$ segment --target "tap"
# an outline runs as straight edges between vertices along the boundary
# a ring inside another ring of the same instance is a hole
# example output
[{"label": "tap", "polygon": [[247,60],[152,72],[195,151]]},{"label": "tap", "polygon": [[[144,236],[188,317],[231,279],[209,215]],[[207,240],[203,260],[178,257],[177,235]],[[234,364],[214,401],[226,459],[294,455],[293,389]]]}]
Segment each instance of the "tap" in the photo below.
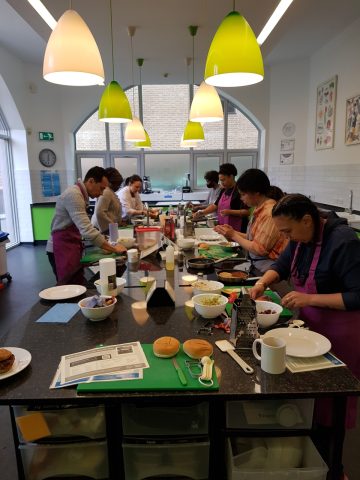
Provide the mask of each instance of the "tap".
[{"label": "tap", "polygon": [[350,190],[349,197],[349,207],[345,209],[345,212],[350,214],[350,216],[353,212],[353,190]]}]

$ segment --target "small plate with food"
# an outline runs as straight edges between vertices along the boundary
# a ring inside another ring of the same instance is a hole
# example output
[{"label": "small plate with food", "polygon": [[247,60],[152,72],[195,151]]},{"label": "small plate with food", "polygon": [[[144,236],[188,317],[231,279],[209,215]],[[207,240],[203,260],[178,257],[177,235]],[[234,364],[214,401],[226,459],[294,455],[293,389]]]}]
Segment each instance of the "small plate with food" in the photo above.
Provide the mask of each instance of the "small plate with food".
[{"label": "small plate with food", "polygon": [[0,380],[10,377],[20,372],[26,368],[30,363],[32,358],[30,352],[24,349],[16,347],[5,347],[0,349]]}]

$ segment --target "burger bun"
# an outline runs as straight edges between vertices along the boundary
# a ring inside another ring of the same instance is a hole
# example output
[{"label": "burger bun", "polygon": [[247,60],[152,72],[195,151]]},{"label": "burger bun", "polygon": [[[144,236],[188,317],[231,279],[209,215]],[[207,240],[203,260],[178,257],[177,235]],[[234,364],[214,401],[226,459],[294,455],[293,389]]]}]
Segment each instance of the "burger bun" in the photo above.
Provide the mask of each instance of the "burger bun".
[{"label": "burger bun", "polygon": [[154,341],[153,346],[153,351],[155,356],[162,358],[169,358],[175,356],[178,352],[180,348],[180,342],[176,338],[169,336],[161,337]]},{"label": "burger bun", "polygon": [[213,352],[213,348],[211,344],[207,341],[202,339],[191,339],[184,342],[183,347],[183,351],[191,358],[196,359],[200,359],[205,356],[211,356]]},{"label": "burger bun", "polygon": [[0,374],[3,374],[9,371],[12,367],[14,363],[15,359],[15,358],[14,354],[10,351],[4,348],[0,348]]}]

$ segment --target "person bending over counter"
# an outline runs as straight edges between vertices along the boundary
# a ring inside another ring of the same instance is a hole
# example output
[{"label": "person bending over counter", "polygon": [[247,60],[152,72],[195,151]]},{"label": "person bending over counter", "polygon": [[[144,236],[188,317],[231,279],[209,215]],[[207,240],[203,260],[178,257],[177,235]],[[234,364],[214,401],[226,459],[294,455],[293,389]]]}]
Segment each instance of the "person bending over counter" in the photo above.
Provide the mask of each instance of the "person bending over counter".
[{"label": "person bending over counter", "polygon": [[[346,363],[356,377],[360,379],[360,241],[345,219],[338,218],[334,212],[321,214],[314,203],[302,194],[290,194],[282,198],[273,208],[272,215],[277,228],[290,239],[288,246],[273,265],[261,278],[250,291],[250,295],[254,299],[263,294],[265,288],[274,282],[291,277],[295,289],[282,298],[282,304],[291,309],[299,308],[299,317],[307,323],[310,329],[324,335],[330,340],[333,352]],[[354,426],[356,421],[356,405],[355,398],[348,401],[347,428]],[[322,424],[327,424],[328,409],[322,408]]]},{"label": "person bending over counter", "polygon": [[195,213],[194,218],[199,218],[200,216],[209,214],[217,211],[217,217],[219,225],[227,224],[229,225],[238,231],[246,229],[247,219],[249,214],[249,210],[240,198],[239,192],[236,183],[235,179],[237,172],[236,166],[230,163],[226,163],[219,166],[219,178],[222,188],[221,192],[215,202],[204,209],[199,210]]},{"label": "person bending over counter", "polygon": [[120,253],[127,250],[121,245],[112,246],[99,231],[92,225],[87,212],[89,197],[98,198],[108,185],[108,181],[105,170],[101,167],[92,167],[87,173],[83,181],[79,178],[75,185],[68,187],[57,199],[54,216],[51,226],[51,235],[46,248],[49,259],[59,284],[73,283],[78,284],[84,284],[83,270],[79,268],[83,250],[82,238],[109,252]]},{"label": "person bending over counter", "polygon": [[108,234],[109,230],[109,223],[117,223],[121,226],[122,220],[121,204],[118,196],[114,193],[119,190],[120,186],[123,181],[123,178],[120,173],[116,168],[110,167],[105,169],[105,174],[108,180],[109,184],[104,190],[102,195],[98,197],[95,207],[95,211],[90,222],[104,234]]},{"label": "person bending over counter", "polygon": [[223,225],[215,227],[216,232],[223,234],[228,239],[238,242],[241,247],[248,252],[248,255],[251,262],[251,274],[257,276],[266,272],[284,249],[288,242],[284,234],[279,231],[272,217],[272,210],[276,202],[271,196],[274,192],[278,198],[282,193],[278,187],[275,189],[270,186],[270,182],[266,174],[261,169],[248,169],[238,178],[237,185],[243,202],[249,207],[254,207],[253,213],[249,222],[246,234],[238,231],[230,225]]}]

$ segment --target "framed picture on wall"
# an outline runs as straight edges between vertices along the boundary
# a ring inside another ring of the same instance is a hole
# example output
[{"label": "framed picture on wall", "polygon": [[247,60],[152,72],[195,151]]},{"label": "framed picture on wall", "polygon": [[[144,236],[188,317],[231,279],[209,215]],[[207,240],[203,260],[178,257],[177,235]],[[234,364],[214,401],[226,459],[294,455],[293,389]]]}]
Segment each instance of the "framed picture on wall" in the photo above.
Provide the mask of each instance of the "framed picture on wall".
[{"label": "framed picture on wall", "polygon": [[333,148],[334,144],[335,124],[336,91],[337,89],[337,74],[335,76],[319,85],[317,88],[316,109],[315,143],[316,150],[320,150],[324,149]]},{"label": "framed picture on wall", "polygon": [[345,144],[347,145],[360,144],[360,95],[357,95],[346,100],[346,107],[345,130]]}]

